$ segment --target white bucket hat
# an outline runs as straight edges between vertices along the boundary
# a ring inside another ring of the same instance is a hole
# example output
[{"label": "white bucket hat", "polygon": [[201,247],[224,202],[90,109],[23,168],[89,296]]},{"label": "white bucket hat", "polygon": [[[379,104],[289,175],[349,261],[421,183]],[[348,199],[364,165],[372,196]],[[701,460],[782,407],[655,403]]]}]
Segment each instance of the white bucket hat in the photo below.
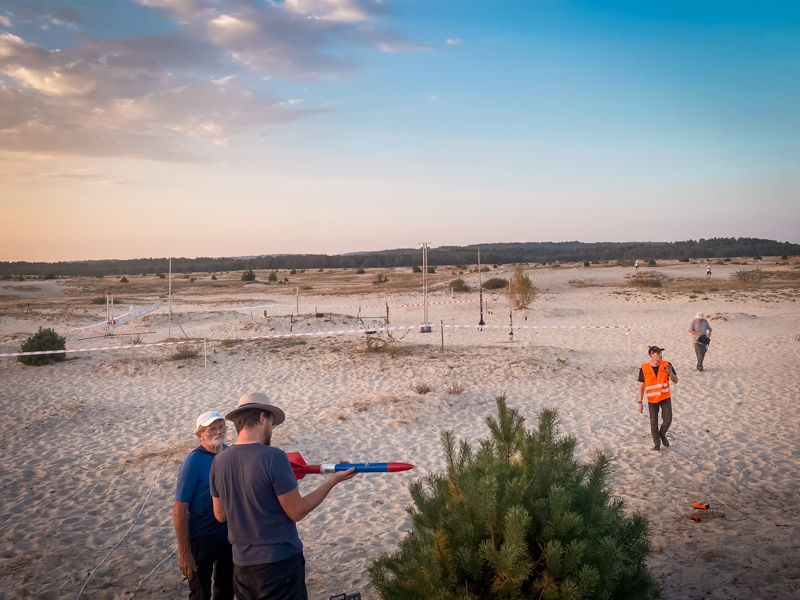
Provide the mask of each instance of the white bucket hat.
[{"label": "white bucket hat", "polygon": [[695,316],[696,319],[704,319],[705,317],[703,313],[702,312],[698,312]]}]

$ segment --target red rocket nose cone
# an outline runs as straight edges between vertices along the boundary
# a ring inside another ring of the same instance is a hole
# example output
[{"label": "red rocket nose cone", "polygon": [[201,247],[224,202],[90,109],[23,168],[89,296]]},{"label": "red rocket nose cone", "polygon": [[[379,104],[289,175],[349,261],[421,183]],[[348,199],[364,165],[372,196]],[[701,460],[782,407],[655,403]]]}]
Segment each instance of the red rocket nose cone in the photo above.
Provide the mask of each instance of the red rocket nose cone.
[{"label": "red rocket nose cone", "polygon": [[411,464],[405,463],[391,462],[387,464],[387,472],[395,472],[404,471],[416,468],[416,466]]}]

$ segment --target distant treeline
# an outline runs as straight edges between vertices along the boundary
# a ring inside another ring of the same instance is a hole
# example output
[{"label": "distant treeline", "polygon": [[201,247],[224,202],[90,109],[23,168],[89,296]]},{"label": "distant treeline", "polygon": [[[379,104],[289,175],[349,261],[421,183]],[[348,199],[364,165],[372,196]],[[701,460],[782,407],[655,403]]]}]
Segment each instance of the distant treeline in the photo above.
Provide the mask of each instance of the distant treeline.
[{"label": "distant treeline", "polygon": [[[474,265],[477,261],[477,250],[481,249],[481,263],[486,264],[574,262],[649,259],[709,258],[800,255],[800,245],[757,238],[714,238],[667,243],[647,242],[601,243],[562,242],[484,244],[458,247],[445,246],[428,250],[428,265]],[[251,269],[255,270],[408,267],[422,264],[421,248],[340,255],[275,255],[245,258],[172,258],[172,273],[223,272]],[[167,273],[169,268],[168,258],[143,258],[128,260],[108,260],[48,263],[42,262],[0,262],[0,277],[36,276],[41,277],[128,275]]]}]

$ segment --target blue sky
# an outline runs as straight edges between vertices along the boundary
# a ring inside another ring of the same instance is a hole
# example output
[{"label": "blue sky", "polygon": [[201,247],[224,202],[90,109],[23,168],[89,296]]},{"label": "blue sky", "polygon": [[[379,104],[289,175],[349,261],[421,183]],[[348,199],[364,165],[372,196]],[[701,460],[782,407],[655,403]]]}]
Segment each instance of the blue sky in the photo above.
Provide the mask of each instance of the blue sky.
[{"label": "blue sky", "polygon": [[216,0],[0,1],[0,260],[62,260],[172,255],[237,255],[288,252],[341,252],[411,246],[423,240],[435,245],[509,241],[666,241],[715,236],[753,236],[800,242],[800,3],[520,1]]}]

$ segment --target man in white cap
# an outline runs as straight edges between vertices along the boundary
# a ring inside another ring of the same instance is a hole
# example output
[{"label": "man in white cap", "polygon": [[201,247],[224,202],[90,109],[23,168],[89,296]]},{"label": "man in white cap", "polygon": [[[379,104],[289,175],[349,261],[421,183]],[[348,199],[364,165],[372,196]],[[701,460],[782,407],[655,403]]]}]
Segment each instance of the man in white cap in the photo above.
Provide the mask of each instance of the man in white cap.
[{"label": "man in white cap", "polygon": [[709,346],[712,329],[702,312],[698,312],[695,317],[690,326],[689,332],[693,337],[694,345],[697,361],[697,371],[704,371],[703,363],[705,355]]},{"label": "man in white cap", "polygon": [[298,536],[296,524],[321,503],[335,485],[354,476],[354,469],[336,473],[305,497],[300,495],[296,479],[285,452],[270,446],[272,429],[285,421],[285,413],[261,393],[251,393],[241,397],[237,408],[225,416],[234,423],[238,433],[237,441],[213,461],[210,477],[210,487],[215,515],[220,522],[227,522],[230,541],[233,547],[234,587],[238,600],[307,600],[305,580],[305,560],[302,553],[303,545]]},{"label": "man in white cap", "polygon": [[232,600],[234,596],[233,587],[233,568],[232,551],[228,536],[227,525],[218,521],[214,515],[212,498],[209,487],[209,476],[214,459],[226,446],[226,423],[224,417],[216,411],[202,413],[196,420],[196,434],[201,444],[187,456],[179,471],[173,514],[179,552],[179,569],[189,580],[190,600],[211,600],[213,595],[214,600]]}]

